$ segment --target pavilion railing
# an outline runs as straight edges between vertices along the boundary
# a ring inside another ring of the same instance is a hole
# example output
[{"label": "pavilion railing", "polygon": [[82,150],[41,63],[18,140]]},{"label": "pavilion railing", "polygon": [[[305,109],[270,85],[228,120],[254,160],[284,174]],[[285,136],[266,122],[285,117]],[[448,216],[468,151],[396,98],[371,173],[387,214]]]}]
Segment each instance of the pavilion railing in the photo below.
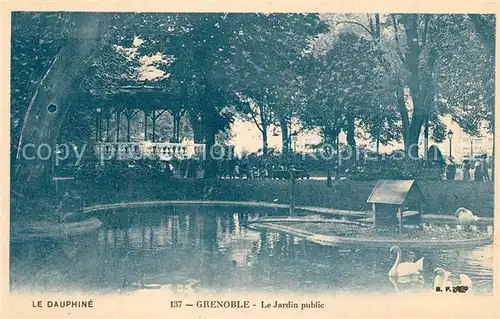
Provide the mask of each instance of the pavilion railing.
[{"label": "pavilion railing", "polygon": [[205,144],[194,144],[172,143],[158,142],[160,143],[148,142],[101,142],[94,145],[94,152],[97,158],[103,160],[137,160],[145,158],[151,158],[155,157],[164,160],[195,158],[203,158],[205,154]]}]

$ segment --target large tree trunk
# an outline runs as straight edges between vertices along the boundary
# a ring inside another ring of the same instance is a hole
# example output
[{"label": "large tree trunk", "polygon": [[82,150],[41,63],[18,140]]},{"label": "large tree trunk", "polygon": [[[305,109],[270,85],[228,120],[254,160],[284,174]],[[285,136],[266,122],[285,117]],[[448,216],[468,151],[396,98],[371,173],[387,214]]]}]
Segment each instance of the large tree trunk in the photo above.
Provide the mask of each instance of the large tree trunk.
[{"label": "large tree trunk", "polygon": [[357,163],[356,162],[357,153],[356,149],[355,130],[355,118],[352,114],[348,114],[347,119],[347,128],[346,135],[347,143],[350,149],[351,153],[351,161],[350,159],[351,164]]},{"label": "large tree trunk", "polygon": [[263,146],[262,150],[264,155],[267,155],[268,153],[268,131],[267,133],[268,127],[267,123],[262,123],[262,146]]},{"label": "large tree trunk", "polygon": [[282,148],[282,152],[283,156],[289,155],[288,154],[290,150],[289,146],[290,146],[289,136],[288,123],[286,120],[280,118],[281,136]]},{"label": "large tree trunk", "polygon": [[416,112],[420,110],[414,110],[414,114],[413,114],[410,128],[409,141],[409,148],[407,152],[411,159],[417,159],[419,152],[419,144],[418,146],[421,131],[423,123],[424,123],[425,115],[420,112]]},{"label": "large tree trunk", "polygon": [[190,117],[190,123],[193,130],[193,135],[194,143],[199,144],[203,143],[204,137],[203,123],[201,121],[198,117],[198,113],[195,111],[191,110],[189,111]]},{"label": "large tree trunk", "polygon": [[428,151],[429,145],[428,147],[429,133],[429,122],[428,118],[425,119],[424,128],[424,160],[428,161],[427,160],[428,156]]},{"label": "large tree trunk", "polygon": [[218,166],[217,168],[218,163],[217,162],[212,156],[210,151],[215,143],[215,138],[216,132],[215,132],[209,128],[208,129],[205,138],[206,142],[205,151],[206,149],[205,159],[206,157],[205,166],[205,171],[204,178],[213,179],[217,178],[218,173],[217,170]]},{"label": "large tree trunk", "polygon": [[40,83],[30,103],[24,120],[19,142],[19,146],[17,154],[17,163],[14,175],[14,181],[19,182],[26,187],[40,188],[44,182],[50,184],[53,159],[44,160],[37,156],[36,151],[40,145],[46,144],[50,147],[53,155],[58,134],[64,118],[68,110],[75,91],[85,76],[86,72],[98,49],[103,32],[102,28],[106,20],[106,14],[86,13],[75,13],[75,22],[74,31],[68,40],[68,44],[58,53],[51,66]]},{"label": "large tree trunk", "polygon": [[424,109],[425,107],[425,100],[420,79],[420,57],[422,50],[419,42],[418,31],[418,14],[412,14],[405,17],[404,22],[406,36],[407,50],[405,60],[406,67],[409,72],[409,86],[413,104],[413,112],[410,127],[408,148],[407,151],[411,158],[418,158],[418,143],[422,126],[427,115]]},{"label": "large tree trunk", "polygon": [[204,134],[205,144],[205,173],[204,178],[208,178],[212,179],[217,177],[218,173],[217,171],[218,165],[216,160],[212,155],[216,151],[213,147],[215,145],[216,141],[215,137],[218,131],[214,126],[215,120],[218,114],[214,105],[209,105],[207,100],[207,107],[204,112],[205,112],[203,119]]},{"label": "large tree trunk", "polygon": [[408,152],[409,148],[410,140],[409,133],[410,123],[408,113],[408,111],[406,107],[406,103],[404,97],[404,87],[400,80],[399,75],[397,77],[396,93],[395,91],[396,96],[397,108],[401,118],[403,133],[403,138],[405,151]]}]

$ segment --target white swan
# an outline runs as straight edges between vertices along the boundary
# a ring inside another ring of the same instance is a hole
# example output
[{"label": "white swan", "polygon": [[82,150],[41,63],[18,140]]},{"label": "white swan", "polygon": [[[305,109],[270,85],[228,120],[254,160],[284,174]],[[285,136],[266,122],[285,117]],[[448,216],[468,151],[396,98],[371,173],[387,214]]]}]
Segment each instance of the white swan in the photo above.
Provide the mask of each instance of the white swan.
[{"label": "white swan", "polygon": [[466,286],[469,291],[472,287],[472,281],[468,275],[461,273],[459,276],[460,280],[455,280],[450,277],[452,273],[440,267],[436,267],[434,271],[436,274],[434,281],[434,291],[438,287],[445,290],[445,287],[462,286]]},{"label": "white swan", "polygon": [[391,277],[401,277],[419,275],[423,268],[424,257],[420,258],[417,262],[401,262],[402,257],[402,253],[400,247],[394,246],[390,248],[390,252],[396,251],[397,255],[395,262],[390,270],[388,274]]},{"label": "white swan", "polygon": [[455,215],[461,223],[467,224],[470,223],[474,222],[480,219],[481,218],[477,216],[469,210],[465,208],[461,207],[456,210]]},{"label": "white swan", "polygon": [[462,286],[467,286],[469,290],[472,288],[472,281],[470,277],[468,275],[464,274],[460,274],[459,277],[460,277],[461,285]]},{"label": "white swan", "polygon": [[437,287],[442,288],[448,286],[452,286],[451,282],[449,278],[449,276],[452,274],[448,271],[447,271],[440,267],[436,267],[434,271],[436,275],[434,279],[434,291]]},{"label": "white swan", "polygon": [[161,287],[162,290],[168,290],[171,292],[185,294],[191,294],[195,292],[197,288],[195,287],[199,284],[200,280],[189,279],[187,284],[168,284]]}]

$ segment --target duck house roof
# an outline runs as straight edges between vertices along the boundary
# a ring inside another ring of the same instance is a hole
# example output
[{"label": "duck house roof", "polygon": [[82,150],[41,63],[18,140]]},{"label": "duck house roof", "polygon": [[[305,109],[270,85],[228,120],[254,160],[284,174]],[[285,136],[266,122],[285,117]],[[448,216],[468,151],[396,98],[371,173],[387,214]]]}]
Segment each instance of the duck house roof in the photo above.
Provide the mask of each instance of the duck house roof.
[{"label": "duck house roof", "polygon": [[379,180],[368,199],[366,203],[374,203],[387,204],[400,205],[404,203],[407,198],[409,193],[413,193],[415,191],[423,200],[423,195],[419,188],[417,183],[413,180]]}]

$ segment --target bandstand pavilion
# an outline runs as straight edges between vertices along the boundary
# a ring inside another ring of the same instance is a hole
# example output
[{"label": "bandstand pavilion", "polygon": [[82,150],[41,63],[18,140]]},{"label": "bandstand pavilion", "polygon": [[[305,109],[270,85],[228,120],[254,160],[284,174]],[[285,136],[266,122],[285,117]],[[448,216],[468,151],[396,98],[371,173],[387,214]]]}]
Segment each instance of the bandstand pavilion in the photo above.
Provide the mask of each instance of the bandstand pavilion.
[{"label": "bandstand pavilion", "polygon": [[[137,159],[144,155],[155,155],[163,160],[192,158],[201,156],[205,151],[205,144],[186,144],[180,142],[180,125],[182,116],[186,113],[187,109],[184,105],[181,95],[166,91],[160,87],[143,85],[139,86],[122,86],[117,93],[95,98],[95,109],[96,123],[94,152],[99,159]],[[168,142],[160,141],[156,128],[157,119],[166,112],[170,112],[173,118],[174,133]],[[137,116],[144,116],[144,141],[131,142],[131,125],[132,119]],[[124,119],[126,123],[126,132],[121,132],[120,126]],[[112,118],[115,126],[114,137],[110,133]],[[102,135],[105,130],[107,135]]]}]

